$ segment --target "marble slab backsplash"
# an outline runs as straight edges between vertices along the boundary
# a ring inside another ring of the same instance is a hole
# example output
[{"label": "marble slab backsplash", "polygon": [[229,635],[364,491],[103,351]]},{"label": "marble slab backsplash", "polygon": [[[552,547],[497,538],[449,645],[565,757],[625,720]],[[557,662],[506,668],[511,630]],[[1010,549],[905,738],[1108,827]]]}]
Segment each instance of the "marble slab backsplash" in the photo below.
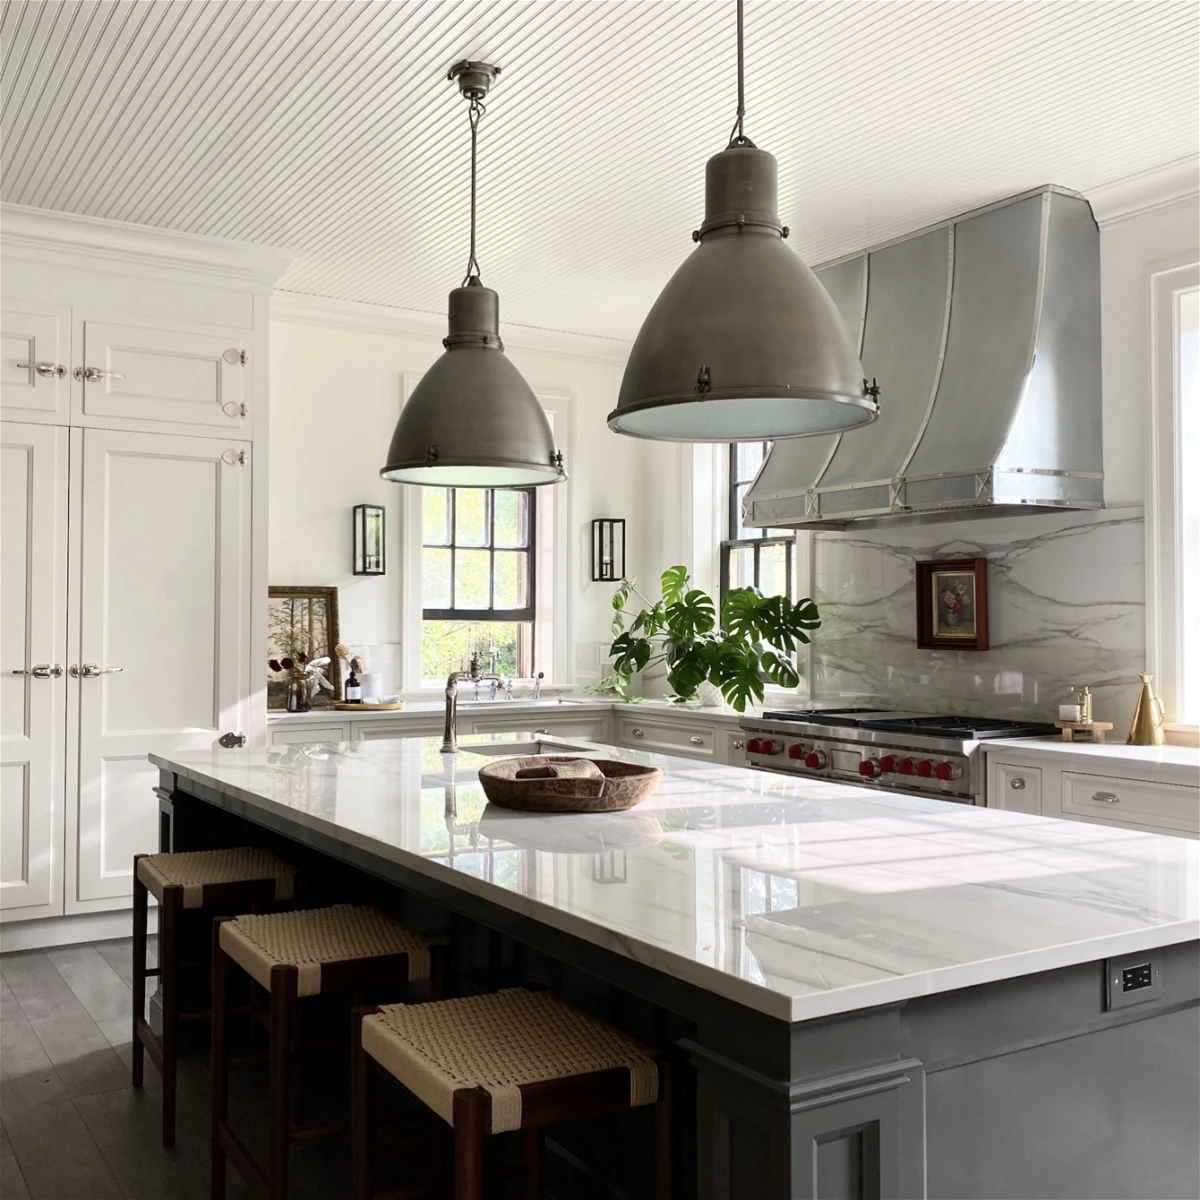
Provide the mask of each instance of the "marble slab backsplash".
[{"label": "marble slab backsplash", "polygon": [[[870,694],[899,709],[1053,720],[1073,684],[1088,684],[1095,694],[1095,717],[1115,722],[1110,738],[1123,741],[1132,715],[1145,658],[1144,510],[1132,506],[1091,513],[1032,515],[841,533],[820,533],[814,536],[812,590],[823,620],[814,641],[812,695],[817,699]],[[916,642],[915,560],[988,557],[989,651],[918,650]]]}]

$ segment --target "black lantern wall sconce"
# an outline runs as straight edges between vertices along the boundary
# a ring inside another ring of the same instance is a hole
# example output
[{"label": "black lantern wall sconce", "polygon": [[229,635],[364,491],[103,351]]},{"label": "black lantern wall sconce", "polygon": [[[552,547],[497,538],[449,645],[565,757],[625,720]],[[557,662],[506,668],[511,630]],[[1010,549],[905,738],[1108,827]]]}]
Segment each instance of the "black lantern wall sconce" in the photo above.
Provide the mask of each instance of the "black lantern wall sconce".
[{"label": "black lantern wall sconce", "polygon": [[353,540],[354,552],[353,573],[357,576],[381,576],[385,574],[385,519],[383,506],[360,504],[353,507]]},{"label": "black lantern wall sconce", "polygon": [[625,576],[625,519],[597,519],[592,521],[592,581],[619,581]]}]

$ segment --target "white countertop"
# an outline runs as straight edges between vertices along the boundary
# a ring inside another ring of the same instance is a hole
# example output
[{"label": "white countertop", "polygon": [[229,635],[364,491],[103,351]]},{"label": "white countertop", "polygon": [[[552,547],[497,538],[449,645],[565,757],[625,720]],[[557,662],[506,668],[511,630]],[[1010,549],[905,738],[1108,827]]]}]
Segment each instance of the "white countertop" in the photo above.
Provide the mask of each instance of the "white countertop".
[{"label": "white countertop", "polygon": [[1078,769],[1103,771],[1104,767],[1140,768],[1143,775],[1155,781],[1185,783],[1194,787],[1200,785],[1200,748],[1168,745],[1162,746],[1131,746],[1119,741],[1100,744],[1078,741],[1068,743],[1059,738],[1022,738],[1018,739],[997,739],[981,743],[986,753],[995,755],[1018,754],[1024,758],[1041,758],[1068,770],[1073,765],[1066,760],[1074,759]]},{"label": "white countertop", "polygon": [[437,739],[403,739],[150,757],[153,763],[274,814],[420,872],[780,1019],[806,1020],[1195,939],[1200,935],[1200,844],[1184,839],[954,804],[609,747],[588,749],[606,757],[664,766],[666,774],[656,794],[627,813],[547,816],[488,807],[475,772],[487,760],[470,746],[530,741],[527,735],[464,736],[458,756],[441,756]]}]

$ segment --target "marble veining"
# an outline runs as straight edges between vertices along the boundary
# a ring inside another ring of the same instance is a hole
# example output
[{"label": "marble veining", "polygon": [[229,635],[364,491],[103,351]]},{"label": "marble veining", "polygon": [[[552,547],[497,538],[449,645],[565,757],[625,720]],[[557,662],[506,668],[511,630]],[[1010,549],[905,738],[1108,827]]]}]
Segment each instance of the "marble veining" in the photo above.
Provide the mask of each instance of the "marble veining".
[{"label": "marble veining", "polygon": [[[1121,731],[1130,721],[1145,660],[1143,509],[1131,507],[1091,513],[1044,514],[845,533],[818,533],[813,542],[813,595],[822,613],[822,626],[814,641],[813,695],[817,698],[868,693],[900,707],[959,714],[1054,719],[1072,684],[1088,684],[1095,694],[1096,717],[1114,722]],[[915,560],[980,557],[988,557],[990,650],[977,652],[916,648]]]},{"label": "marble veining", "polygon": [[542,743],[665,768],[663,783],[651,798],[630,812],[547,816],[489,807],[476,775],[487,751],[509,753],[533,739],[526,735],[468,736],[457,755],[440,755],[438,738],[381,740],[151,757],[154,764],[220,791],[232,804],[268,811],[292,824],[400,864],[782,1020],[805,1020],[1188,940],[1200,936],[1200,844],[1184,839],[942,802],[559,739]]}]

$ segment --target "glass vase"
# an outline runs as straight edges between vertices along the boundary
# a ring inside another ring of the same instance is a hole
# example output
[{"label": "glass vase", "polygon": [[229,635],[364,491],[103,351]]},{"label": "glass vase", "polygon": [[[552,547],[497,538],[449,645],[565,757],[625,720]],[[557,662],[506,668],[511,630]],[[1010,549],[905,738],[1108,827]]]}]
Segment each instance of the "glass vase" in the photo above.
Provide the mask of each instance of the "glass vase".
[{"label": "glass vase", "polygon": [[307,679],[294,677],[288,680],[286,707],[286,711],[296,713],[307,712],[311,710],[309,685]]}]

